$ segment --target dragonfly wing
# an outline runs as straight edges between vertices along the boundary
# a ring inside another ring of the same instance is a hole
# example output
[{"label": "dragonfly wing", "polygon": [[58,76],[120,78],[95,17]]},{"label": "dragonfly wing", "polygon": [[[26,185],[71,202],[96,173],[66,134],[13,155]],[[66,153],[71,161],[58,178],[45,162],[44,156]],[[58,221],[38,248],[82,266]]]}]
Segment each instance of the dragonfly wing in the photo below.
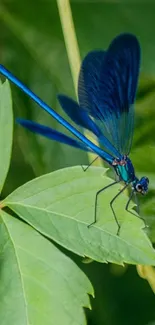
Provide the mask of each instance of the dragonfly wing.
[{"label": "dragonfly wing", "polygon": [[101,132],[100,131],[93,121],[89,116],[86,110],[82,109],[78,104],[77,102],[67,96],[63,95],[57,95],[58,99],[61,106],[67,115],[71,118],[73,122],[82,127],[92,132],[98,137],[99,137]]},{"label": "dragonfly wing", "polygon": [[[37,123],[33,122],[32,121],[19,118],[16,119],[16,120],[18,124],[22,125],[24,127],[29,130],[33,132],[41,135],[53,140],[66,144],[70,146],[94,153],[102,158],[108,163],[112,166],[114,157],[104,151],[99,147],[94,144],[81,134],[81,136],[85,138],[81,142],[53,129]],[[88,141],[88,146],[87,144]]]},{"label": "dragonfly wing", "polygon": [[112,41],[107,51],[95,51],[88,54],[83,61],[80,73],[78,87],[78,93],[80,106],[84,107],[93,118],[98,126],[113,145],[122,154],[128,154],[130,150],[132,141],[134,122],[134,107],[133,107],[136,95],[139,72],[140,60],[140,47],[137,39],[134,35],[128,34],[121,34]]},{"label": "dragonfly wing", "polygon": [[62,133],[55,130],[49,127],[33,122],[32,121],[18,118],[17,120],[16,118],[17,123],[21,125],[27,129],[33,132],[41,135],[47,138],[63,143],[73,147],[81,149],[85,151],[91,151],[85,144]]},{"label": "dragonfly wing", "polygon": [[92,119],[89,115],[87,110],[82,107],[75,101],[67,96],[63,95],[58,95],[58,99],[61,106],[65,112],[71,119],[73,122],[82,127],[90,131],[97,137],[99,141],[104,142],[104,147],[105,145],[106,150],[113,154],[114,158],[120,158],[120,154],[119,153],[112,145],[106,137],[105,137],[100,129]]}]

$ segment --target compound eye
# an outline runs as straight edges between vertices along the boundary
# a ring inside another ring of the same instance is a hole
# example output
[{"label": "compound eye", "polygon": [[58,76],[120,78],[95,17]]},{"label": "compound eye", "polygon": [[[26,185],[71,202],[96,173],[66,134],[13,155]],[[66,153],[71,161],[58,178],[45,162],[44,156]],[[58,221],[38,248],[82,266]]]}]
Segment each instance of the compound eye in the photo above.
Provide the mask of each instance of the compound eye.
[{"label": "compound eye", "polygon": [[136,189],[138,192],[142,192],[143,188],[142,185],[138,184],[136,185]]}]

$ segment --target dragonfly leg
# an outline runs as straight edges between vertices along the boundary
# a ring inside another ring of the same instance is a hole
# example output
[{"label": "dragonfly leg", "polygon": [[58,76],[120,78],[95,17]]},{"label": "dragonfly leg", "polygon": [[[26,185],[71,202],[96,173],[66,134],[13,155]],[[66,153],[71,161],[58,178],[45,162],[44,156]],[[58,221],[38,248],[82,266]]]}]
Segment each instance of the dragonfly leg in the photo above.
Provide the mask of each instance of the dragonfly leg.
[{"label": "dragonfly leg", "polygon": [[140,213],[139,204],[135,190],[134,193],[135,201],[137,208],[137,212],[139,216]]},{"label": "dragonfly leg", "polygon": [[[137,217],[137,216],[137,215],[132,212],[128,209],[130,201],[132,200],[133,195],[134,193],[135,198],[135,202],[137,207],[137,211],[138,215],[139,215],[139,205],[136,193],[133,189],[132,191],[128,201],[127,202],[125,209],[130,213]],[[141,216],[138,216],[139,218],[142,219],[145,225],[145,228],[148,228],[148,226],[145,221],[144,218],[140,217]]]},{"label": "dragonfly leg", "polygon": [[95,159],[85,168],[81,165],[82,168],[84,172],[98,159],[98,155],[96,158],[95,156]]},{"label": "dragonfly leg", "polygon": [[113,204],[116,199],[129,185],[130,184],[126,184],[119,192],[120,193],[116,193],[118,194],[111,200],[110,205],[112,211],[116,222],[118,227],[117,234],[119,237],[120,228],[120,224],[116,216],[115,212],[113,208]]},{"label": "dragonfly leg", "polygon": [[90,225],[89,223],[88,228],[90,227],[97,222],[97,205],[98,195],[105,190],[110,187],[116,184],[117,183],[119,183],[119,179],[118,181],[115,181],[101,189],[96,193],[95,202],[95,209],[94,220]]},{"label": "dragonfly leg", "polygon": [[125,207],[125,210],[133,214],[128,208],[129,208],[130,201],[132,200],[133,195],[135,192],[133,189],[132,191],[129,198]]}]

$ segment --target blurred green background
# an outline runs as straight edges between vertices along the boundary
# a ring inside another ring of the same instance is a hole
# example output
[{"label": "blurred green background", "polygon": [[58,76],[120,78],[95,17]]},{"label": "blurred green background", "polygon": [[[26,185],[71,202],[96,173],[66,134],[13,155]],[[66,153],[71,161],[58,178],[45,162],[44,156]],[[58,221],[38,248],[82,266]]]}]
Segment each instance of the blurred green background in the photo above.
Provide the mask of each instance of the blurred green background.
[{"label": "blurred green background", "polygon": [[[142,48],[142,59],[140,79],[135,110],[135,132],[131,156],[138,176],[147,175],[150,179],[150,188],[149,193],[146,197],[140,198],[141,213],[149,225],[149,235],[152,241],[155,242],[154,202],[155,186],[155,35],[155,2],[143,1],[125,1],[117,3],[110,1],[93,1],[73,0],[71,4],[80,51],[82,59],[91,49],[106,48],[114,36],[122,32],[132,32],[138,37]],[[65,117],[56,99],[56,94],[61,93],[75,97],[74,89],[59,17],[56,0],[41,1],[31,0],[24,1],[14,0],[9,1],[1,0],[0,5],[0,62],[10,70],[59,113]],[[151,325],[155,324],[155,297],[147,282],[139,277],[135,267],[129,267],[123,268],[111,265],[104,265],[97,263],[83,264],[80,258],[68,253],[88,275],[94,286],[96,298],[92,300],[93,311],[87,312],[89,325],[118,325]],[[32,134],[15,125],[12,161],[6,184],[2,195],[5,196],[17,187],[37,176],[64,167],[88,163],[88,156],[82,152]],[[12,86],[14,109],[14,117],[25,117],[50,126],[59,130],[66,132],[63,128],[16,88]]]}]

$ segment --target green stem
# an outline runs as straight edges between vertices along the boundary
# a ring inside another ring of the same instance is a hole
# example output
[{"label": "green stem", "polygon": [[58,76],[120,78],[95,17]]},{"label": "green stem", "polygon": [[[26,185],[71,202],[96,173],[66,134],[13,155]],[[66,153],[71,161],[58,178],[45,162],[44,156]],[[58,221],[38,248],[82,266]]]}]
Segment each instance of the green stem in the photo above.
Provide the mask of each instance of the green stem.
[{"label": "green stem", "polygon": [[76,93],[77,91],[77,83],[81,60],[80,57],[79,49],[77,40],[76,35],[73,19],[69,0],[57,0],[57,2],[60,18],[66,46],[68,57],[72,75],[75,91]]},{"label": "green stem", "polygon": [[[69,0],[57,0],[57,2],[60,18],[66,46],[67,52],[68,57],[72,75],[75,91],[77,95],[77,84],[80,67],[81,62],[79,49],[75,30],[72,14]],[[103,166],[102,161],[100,158],[94,163],[94,165],[99,166]],[[88,153],[89,164],[90,163],[91,163],[94,158],[94,154]],[[86,131],[85,134],[89,139],[89,134],[88,136]]]}]

